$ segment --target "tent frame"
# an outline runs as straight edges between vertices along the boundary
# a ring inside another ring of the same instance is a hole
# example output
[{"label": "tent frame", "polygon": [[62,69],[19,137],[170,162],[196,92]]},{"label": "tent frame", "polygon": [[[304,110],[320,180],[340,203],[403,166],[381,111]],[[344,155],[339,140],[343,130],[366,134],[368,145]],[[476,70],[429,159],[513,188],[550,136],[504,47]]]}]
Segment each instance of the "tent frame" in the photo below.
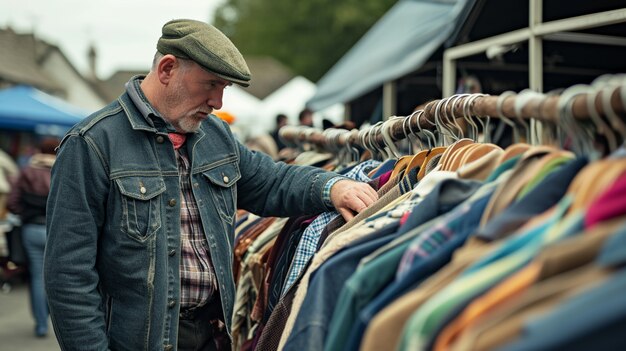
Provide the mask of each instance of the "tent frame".
[{"label": "tent frame", "polygon": [[489,47],[517,44],[528,40],[529,50],[529,88],[535,91],[543,92],[543,40],[550,40],[576,42],[581,43],[598,42],[608,45],[626,46],[626,38],[603,35],[576,33],[569,33],[573,31],[586,29],[626,22],[626,8],[607,11],[546,22],[542,21],[543,0],[529,0],[529,27],[517,30],[446,49],[443,56],[443,79],[442,93],[443,97],[449,96],[454,93],[456,77],[456,61],[462,58],[486,52]]}]

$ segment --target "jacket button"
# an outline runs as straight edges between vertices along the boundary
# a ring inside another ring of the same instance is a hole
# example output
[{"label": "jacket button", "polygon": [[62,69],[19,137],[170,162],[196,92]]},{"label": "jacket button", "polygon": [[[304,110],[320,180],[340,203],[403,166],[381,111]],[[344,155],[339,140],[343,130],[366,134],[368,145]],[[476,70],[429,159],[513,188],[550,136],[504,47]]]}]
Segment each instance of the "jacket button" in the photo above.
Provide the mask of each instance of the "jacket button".
[{"label": "jacket button", "polygon": [[164,141],[164,137],[160,135],[156,137],[156,142],[160,144],[162,144]]},{"label": "jacket button", "polygon": [[165,346],[164,344],[164,351],[170,351],[174,349],[174,346],[170,344],[166,344]]},{"label": "jacket button", "polygon": [[229,181],[229,177],[228,176],[224,176],[223,179],[224,183],[228,183]]},{"label": "jacket button", "polygon": [[175,249],[171,249],[168,253],[168,254],[170,257],[175,255],[176,251]]},{"label": "jacket button", "polygon": [[171,308],[175,307],[176,305],[176,301],[174,299],[170,299],[168,302],[168,307]]},{"label": "jacket button", "polygon": [[176,206],[176,199],[170,199],[168,204],[169,204],[170,207],[172,207]]}]

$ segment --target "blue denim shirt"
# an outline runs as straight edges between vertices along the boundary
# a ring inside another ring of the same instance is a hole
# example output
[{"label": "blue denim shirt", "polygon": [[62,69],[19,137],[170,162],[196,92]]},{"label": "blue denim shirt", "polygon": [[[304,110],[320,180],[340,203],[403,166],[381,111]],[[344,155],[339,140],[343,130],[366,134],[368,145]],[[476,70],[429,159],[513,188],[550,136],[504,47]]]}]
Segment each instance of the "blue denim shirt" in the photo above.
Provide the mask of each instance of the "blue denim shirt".
[{"label": "blue denim shirt", "polygon": [[[166,124],[159,118],[145,118],[126,92],[116,101],[82,121],[70,130],[62,141],[52,173],[52,182],[47,209],[48,238],[44,268],[46,287],[55,332],[63,350],[176,350],[180,291],[179,267],[180,256],[180,187],[175,152],[168,138]],[[191,181],[216,274],[226,325],[230,328],[235,288],[232,271],[234,224],[237,207],[263,216],[288,216],[329,211],[322,197],[324,185],[337,174],[310,167],[298,167],[273,162],[269,156],[248,150],[233,137],[227,124],[212,116],[194,133],[188,136],[186,144],[191,164]]]}]

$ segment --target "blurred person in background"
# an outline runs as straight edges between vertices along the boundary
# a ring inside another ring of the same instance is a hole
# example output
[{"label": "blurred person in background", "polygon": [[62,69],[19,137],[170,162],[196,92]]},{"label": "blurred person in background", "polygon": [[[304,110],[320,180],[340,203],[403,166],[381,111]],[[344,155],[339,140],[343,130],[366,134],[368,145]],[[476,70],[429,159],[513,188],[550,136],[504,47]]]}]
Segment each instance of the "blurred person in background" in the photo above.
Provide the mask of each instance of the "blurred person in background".
[{"label": "blurred person in background", "polygon": [[288,216],[320,213],[334,208],[348,220],[374,202],[378,195],[370,186],[317,168],[276,163],[267,155],[249,150],[234,137],[227,123],[211,114],[221,108],[224,89],[233,84],[249,86],[250,72],[241,54],[228,38],[213,26],[199,21],[181,19],[169,21],[163,26],[150,72],[145,76],[135,76],[127,83],[125,92],[115,101],[75,125],[62,140],[53,170],[47,215],[48,239],[45,252],[44,275],[52,322],[62,350],[227,350],[231,348],[230,332],[235,294],[232,266],[235,217],[238,208],[263,216]]},{"label": "blurred person in background", "polygon": [[259,151],[264,153],[268,155],[274,160],[278,160],[278,150],[275,142],[272,137],[268,134],[261,134],[256,136],[248,138],[245,144],[250,150]]},{"label": "blurred person in background", "polygon": [[54,138],[45,138],[40,143],[37,152],[31,156],[28,164],[21,170],[8,199],[8,207],[9,211],[19,216],[22,224],[21,235],[28,262],[28,267],[30,274],[30,282],[29,289],[31,310],[35,321],[34,334],[39,337],[45,337],[48,333],[48,318],[49,314],[43,278],[43,272],[44,254],[46,242],[46,203],[50,189],[51,177],[51,169],[55,161],[55,149],[61,140]]},{"label": "blurred person in background", "polygon": [[284,114],[281,113],[276,115],[276,124],[275,128],[270,134],[274,141],[279,152],[286,147],[286,146],[279,136],[279,132],[282,127],[286,126],[288,122],[288,117]]},{"label": "blurred person in background", "polygon": [[303,126],[313,127],[313,111],[307,108],[305,108],[300,112],[298,116],[299,120],[299,124]]},{"label": "blurred person in background", "polygon": [[0,150],[0,220],[6,219],[7,210],[6,205],[8,196],[11,190],[11,185],[15,180],[14,178],[18,175],[19,171],[18,165],[16,163],[11,157],[11,156],[1,149]]}]

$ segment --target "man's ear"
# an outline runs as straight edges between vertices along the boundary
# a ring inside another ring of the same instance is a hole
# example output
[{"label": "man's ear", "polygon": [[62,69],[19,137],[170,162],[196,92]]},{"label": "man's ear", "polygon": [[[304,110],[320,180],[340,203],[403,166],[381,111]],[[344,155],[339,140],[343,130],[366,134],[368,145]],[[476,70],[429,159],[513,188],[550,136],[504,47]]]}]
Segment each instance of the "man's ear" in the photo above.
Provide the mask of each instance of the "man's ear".
[{"label": "man's ear", "polygon": [[174,73],[180,64],[177,58],[171,54],[167,54],[162,57],[157,66],[157,74],[159,79],[162,84],[167,85],[170,81]]}]

